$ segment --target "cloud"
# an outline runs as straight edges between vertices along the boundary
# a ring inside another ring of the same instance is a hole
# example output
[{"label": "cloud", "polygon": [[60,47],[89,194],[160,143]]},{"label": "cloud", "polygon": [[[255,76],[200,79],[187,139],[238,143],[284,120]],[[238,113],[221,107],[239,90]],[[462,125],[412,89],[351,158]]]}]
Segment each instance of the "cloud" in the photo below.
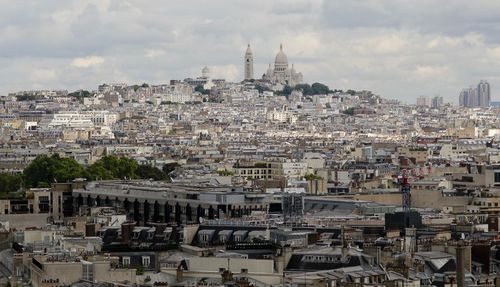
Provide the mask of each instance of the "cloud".
[{"label": "cloud", "polygon": [[71,66],[78,68],[87,68],[96,67],[102,65],[104,62],[104,58],[97,56],[87,56],[89,57],[84,57],[74,58],[71,62]]},{"label": "cloud", "polygon": [[367,89],[386,97],[412,101],[416,96],[424,94],[440,94],[448,101],[456,102],[460,89],[483,79],[489,79],[495,99],[500,80],[500,1],[440,0],[356,0],[344,1],[298,0],[256,1],[232,0],[207,2],[203,0],[175,1],[168,2],[157,0],[146,1],[132,0],[46,1],[26,0],[15,4],[5,3],[0,12],[0,95],[14,90],[35,88],[94,89],[102,82],[166,83],[170,80],[198,76],[202,67],[206,65],[211,68],[213,77],[224,77],[228,80],[240,81],[243,74],[243,56],[247,43],[251,43],[255,59],[255,75],[262,75],[274,58],[282,42],[289,60],[308,82],[323,82],[334,88]]},{"label": "cloud", "polygon": [[150,49],[145,52],[144,57],[149,58],[156,58],[164,55],[165,53],[165,51],[161,49]]}]

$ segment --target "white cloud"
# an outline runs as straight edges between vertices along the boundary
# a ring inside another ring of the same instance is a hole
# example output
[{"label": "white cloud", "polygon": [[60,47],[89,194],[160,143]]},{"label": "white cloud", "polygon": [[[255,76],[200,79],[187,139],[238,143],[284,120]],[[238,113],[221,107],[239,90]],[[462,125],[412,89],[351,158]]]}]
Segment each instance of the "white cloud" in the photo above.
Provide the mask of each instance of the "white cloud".
[{"label": "white cloud", "polygon": [[85,68],[96,67],[101,65],[105,62],[103,57],[95,56],[87,56],[89,57],[84,57],[74,58],[71,62],[71,66],[78,68]]},{"label": "white cloud", "polygon": [[145,52],[144,57],[149,58],[156,58],[164,55],[165,53],[165,51],[161,49],[150,49]]},{"label": "white cloud", "polygon": [[[334,88],[369,89],[386,97],[411,99],[422,94],[440,94],[451,101],[457,99],[457,91],[482,79],[489,79],[494,95],[500,82],[500,1],[482,1],[480,5],[467,0],[453,0],[442,6],[439,0],[299,1],[233,0],[208,2],[203,0],[173,1],[167,4],[163,1],[116,0],[62,1],[46,2],[27,0],[11,5],[3,5],[0,15],[0,62],[1,95],[19,89],[28,89],[37,87],[75,89],[80,88],[93,89],[100,83],[110,81],[137,83],[165,83],[169,80],[197,76],[205,64],[211,68],[213,76],[239,81],[243,74],[243,56],[247,42],[252,43],[255,59],[255,75],[262,75],[273,60],[282,41],[289,60],[308,82],[323,82]],[[25,75],[30,75],[29,82],[25,82]]]},{"label": "white cloud", "polygon": [[211,77],[214,78],[222,78],[226,79],[230,81],[241,81],[240,76],[240,68],[235,65],[231,64],[230,65],[226,65],[222,66],[218,65],[213,66],[209,66],[211,73]]},{"label": "white cloud", "polygon": [[36,83],[43,82],[51,81],[57,78],[57,72],[53,69],[33,69],[30,74],[29,78],[31,81]]}]

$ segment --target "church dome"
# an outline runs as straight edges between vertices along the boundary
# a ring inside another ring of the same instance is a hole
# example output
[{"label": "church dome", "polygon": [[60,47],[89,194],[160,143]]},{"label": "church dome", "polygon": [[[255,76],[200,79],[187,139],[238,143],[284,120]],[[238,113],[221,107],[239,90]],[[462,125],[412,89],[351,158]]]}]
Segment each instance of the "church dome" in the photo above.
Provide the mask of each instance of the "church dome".
[{"label": "church dome", "polygon": [[280,50],[276,56],[275,60],[275,64],[284,64],[288,65],[288,61],[287,57],[284,52],[283,50],[283,46],[281,43],[280,48]]},{"label": "church dome", "polygon": [[210,73],[210,71],[208,67],[206,65],[202,70],[202,77],[206,77],[205,78],[209,77]]}]

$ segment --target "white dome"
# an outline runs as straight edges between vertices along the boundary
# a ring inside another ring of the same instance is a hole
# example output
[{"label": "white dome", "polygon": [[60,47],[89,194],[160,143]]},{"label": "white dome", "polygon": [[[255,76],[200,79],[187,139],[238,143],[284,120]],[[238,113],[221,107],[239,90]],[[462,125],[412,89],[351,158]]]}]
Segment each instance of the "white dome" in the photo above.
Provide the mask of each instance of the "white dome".
[{"label": "white dome", "polygon": [[208,67],[206,65],[202,70],[202,77],[208,78],[210,75],[210,71]]},{"label": "white dome", "polygon": [[280,48],[280,50],[276,56],[275,60],[275,64],[288,64],[288,60],[287,57],[283,51],[283,46],[281,43]]}]

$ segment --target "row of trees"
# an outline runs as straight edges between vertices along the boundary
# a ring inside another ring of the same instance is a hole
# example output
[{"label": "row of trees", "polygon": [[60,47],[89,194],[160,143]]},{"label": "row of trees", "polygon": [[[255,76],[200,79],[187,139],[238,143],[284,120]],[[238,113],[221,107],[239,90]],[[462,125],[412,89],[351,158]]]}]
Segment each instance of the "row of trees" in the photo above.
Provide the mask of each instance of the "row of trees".
[{"label": "row of trees", "polygon": [[[339,92],[343,93],[343,90],[337,90],[339,89],[332,90],[326,85],[319,83],[316,82],[311,85],[307,84],[299,84],[293,87],[291,86],[285,86],[281,92],[277,92],[280,94],[288,97],[294,90],[301,91],[305,96],[318,95],[333,93]],[[347,90],[345,93],[352,95],[353,95],[357,92],[353,90]]]},{"label": "row of trees", "polygon": [[150,165],[142,165],[133,159],[124,157],[106,156],[86,168],[73,159],[69,158],[62,158],[57,154],[50,156],[44,155],[38,156],[20,175],[0,174],[0,193],[7,193],[19,190],[21,186],[30,187],[50,187],[50,184],[56,182],[67,182],[79,178],[85,178],[89,180],[135,179],[171,180],[169,175],[179,164],[173,163],[164,165],[162,170]]},{"label": "row of trees", "polygon": [[307,84],[300,84],[293,87],[289,86],[285,86],[282,91],[281,94],[285,96],[287,96],[291,94],[293,90],[302,91],[302,92],[304,96],[316,95],[332,93],[336,91],[330,90],[328,86],[321,83],[316,82],[311,85]]}]

